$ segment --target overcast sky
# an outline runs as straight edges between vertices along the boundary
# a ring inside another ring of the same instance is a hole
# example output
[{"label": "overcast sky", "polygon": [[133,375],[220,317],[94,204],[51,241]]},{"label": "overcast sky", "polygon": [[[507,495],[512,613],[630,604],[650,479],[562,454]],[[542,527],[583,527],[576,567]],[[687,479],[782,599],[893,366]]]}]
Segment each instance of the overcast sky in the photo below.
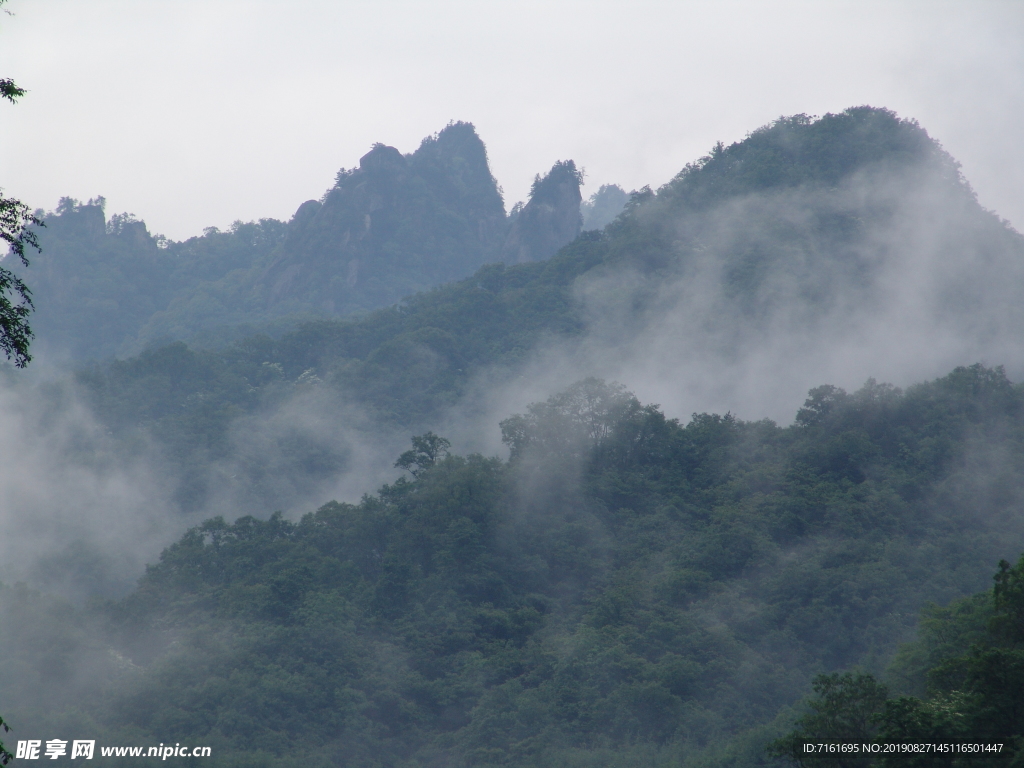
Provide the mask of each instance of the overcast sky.
[{"label": "overcast sky", "polygon": [[603,183],[659,186],[719,140],[729,143],[782,114],[835,112],[852,105],[885,106],[917,120],[959,160],[983,204],[1024,229],[1024,2],[824,2],[564,2],[474,2],[162,0],[8,0],[12,16],[0,16],[0,74],[30,91],[18,105],[0,104],[0,186],[32,206],[53,209],[60,197],[107,197],[107,213],[129,211],[146,220],[152,230],[178,240],[239,219],[288,218],[303,200],[321,197],[340,167],[351,167],[377,140],[411,153],[423,138],[453,120],[472,121],[487,145],[493,172],[505,191],[506,207],[526,196],[532,177],[560,159],[572,158],[587,171],[586,196]]}]

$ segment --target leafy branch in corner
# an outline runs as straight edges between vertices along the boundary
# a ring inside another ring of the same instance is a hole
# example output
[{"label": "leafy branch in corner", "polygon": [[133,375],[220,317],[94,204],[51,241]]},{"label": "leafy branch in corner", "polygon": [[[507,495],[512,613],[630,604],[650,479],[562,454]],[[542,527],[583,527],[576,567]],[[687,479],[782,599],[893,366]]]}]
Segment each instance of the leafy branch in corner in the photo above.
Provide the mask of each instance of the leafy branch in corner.
[{"label": "leafy branch in corner", "polygon": [[[0,266],[0,350],[21,369],[30,361],[29,344],[33,334],[26,319],[34,307],[31,297],[31,291],[21,278],[8,269]],[[27,206],[16,199],[0,196],[0,238],[9,245],[9,253],[17,257],[26,268],[29,264],[25,251],[27,245],[39,250],[36,234],[28,227],[34,225],[43,226],[43,222],[31,212]]]},{"label": "leafy branch in corner", "polygon": [[[31,292],[25,283],[9,269],[0,266],[0,349],[18,368],[24,368],[31,359],[29,345],[33,333],[26,319],[34,307],[31,297]],[[0,238],[9,245],[9,255],[14,254],[26,268],[29,264],[26,254],[26,245],[40,250],[35,233],[29,228],[33,225],[44,226],[43,222],[30,211],[29,207],[17,199],[4,197],[0,193]],[[27,92],[8,78],[0,78],[0,97],[14,103]],[[0,0],[0,6],[7,1]]]},{"label": "leafy branch in corner", "polygon": [[[2,741],[0,741],[0,765],[6,765],[14,758],[13,754],[6,750]],[[0,719],[0,727],[2,727],[5,733],[9,732],[10,728],[1,716]]]},{"label": "leafy branch in corner", "polygon": [[[25,320],[33,307],[30,290],[19,277],[5,268],[0,267],[0,347],[10,360],[13,356],[16,367],[24,367],[31,359],[27,349],[33,333]],[[43,226],[42,222],[19,200],[0,196],[0,236],[9,246],[9,252],[14,254],[27,268],[28,262],[25,252],[26,245],[39,249],[35,233],[28,227],[33,224]],[[0,78],[0,96],[14,103],[26,92],[8,78]],[[7,765],[14,757],[0,740],[0,765]],[[10,730],[8,724],[0,716],[0,725],[6,734]],[[19,304],[12,303],[9,296],[12,291],[21,299]],[[0,0],[0,6],[7,1]]]},{"label": "leafy branch in corner", "polygon": [[13,103],[20,97],[25,95],[26,91],[18,86],[9,78],[0,78],[0,97],[7,99]]}]

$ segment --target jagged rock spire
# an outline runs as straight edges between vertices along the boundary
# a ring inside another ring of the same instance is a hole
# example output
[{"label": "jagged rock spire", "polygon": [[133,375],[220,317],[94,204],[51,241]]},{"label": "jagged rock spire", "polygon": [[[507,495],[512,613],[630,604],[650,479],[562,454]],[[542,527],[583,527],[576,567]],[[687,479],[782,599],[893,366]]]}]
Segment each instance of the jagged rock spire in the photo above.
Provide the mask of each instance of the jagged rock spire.
[{"label": "jagged rock spire", "polygon": [[572,160],[556,162],[547,175],[542,178],[538,176],[533,183],[529,202],[519,210],[513,212],[513,219],[502,250],[502,261],[513,264],[546,259],[577,237],[582,229],[582,219],[580,211],[582,175]]}]

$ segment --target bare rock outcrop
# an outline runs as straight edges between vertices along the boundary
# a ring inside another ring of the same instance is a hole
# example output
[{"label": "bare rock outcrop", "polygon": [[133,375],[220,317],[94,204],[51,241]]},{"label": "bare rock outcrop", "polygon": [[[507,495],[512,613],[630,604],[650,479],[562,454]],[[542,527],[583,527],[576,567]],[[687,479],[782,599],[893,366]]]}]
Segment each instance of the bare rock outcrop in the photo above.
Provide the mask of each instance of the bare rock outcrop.
[{"label": "bare rock outcrop", "polygon": [[553,255],[562,247],[575,239],[582,230],[582,217],[580,212],[582,175],[572,160],[556,162],[546,176],[536,178],[531,189],[530,200],[523,207],[512,210],[510,225],[501,253],[502,261],[509,264],[516,264],[546,259]]},{"label": "bare rock outcrop", "polygon": [[507,226],[501,194],[489,168],[485,147],[470,123],[452,123],[439,133],[425,139],[415,153],[403,154],[396,148],[377,143],[360,161],[357,168],[339,171],[335,185],[321,200],[304,202],[290,224],[286,242],[257,283],[255,293],[263,297],[268,306],[280,311],[310,305],[330,314],[363,311],[391,304],[410,294],[467,276],[484,264],[497,261]]}]

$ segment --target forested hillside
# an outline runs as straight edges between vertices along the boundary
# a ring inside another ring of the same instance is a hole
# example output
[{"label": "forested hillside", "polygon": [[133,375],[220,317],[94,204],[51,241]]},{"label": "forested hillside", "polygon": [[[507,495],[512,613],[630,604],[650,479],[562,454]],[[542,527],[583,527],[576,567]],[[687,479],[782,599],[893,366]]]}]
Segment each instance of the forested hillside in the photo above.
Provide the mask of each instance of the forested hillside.
[{"label": "forested hillside", "polygon": [[[983,588],[996,562],[1024,550],[1020,473],[1024,470],[1024,391],[998,371],[974,366],[904,391],[871,382],[853,395],[826,385],[813,390],[791,427],[700,413],[684,426],[616,386],[589,379],[501,424],[512,459],[446,455],[443,441],[428,434],[403,460],[408,474],[356,505],[331,503],[293,523],[281,517],[208,520],[167,549],[128,598],[84,611],[46,607],[21,590],[5,590],[2,644],[20,662],[20,683],[3,679],[22,727],[101,732],[105,743],[175,741],[213,745],[216,765],[750,765],[767,761],[764,748],[815,674],[857,666],[880,673],[928,600],[944,603]],[[56,689],[43,684],[54,668],[75,672],[76,685]],[[52,634],[42,647],[30,641],[41,628]]]},{"label": "forested hillside", "polygon": [[[270,255],[282,242],[288,225],[268,218],[256,223],[237,223],[228,233],[210,229],[203,235],[178,244],[154,238],[143,223],[127,215],[104,216],[105,201],[97,198],[84,203],[65,197],[54,212],[44,218],[45,228],[37,232],[43,249],[33,259],[25,278],[32,279],[36,310],[31,319],[39,353],[86,360],[108,358],[147,330],[174,300],[180,302],[200,285],[206,286],[189,303],[202,303],[205,295],[206,315],[197,312],[196,319],[214,333],[219,325],[246,320],[244,310],[226,318],[213,308],[208,286],[229,274],[239,275]],[[194,336],[200,326],[194,325],[179,332]],[[171,335],[175,329],[169,328],[153,332]]]}]

